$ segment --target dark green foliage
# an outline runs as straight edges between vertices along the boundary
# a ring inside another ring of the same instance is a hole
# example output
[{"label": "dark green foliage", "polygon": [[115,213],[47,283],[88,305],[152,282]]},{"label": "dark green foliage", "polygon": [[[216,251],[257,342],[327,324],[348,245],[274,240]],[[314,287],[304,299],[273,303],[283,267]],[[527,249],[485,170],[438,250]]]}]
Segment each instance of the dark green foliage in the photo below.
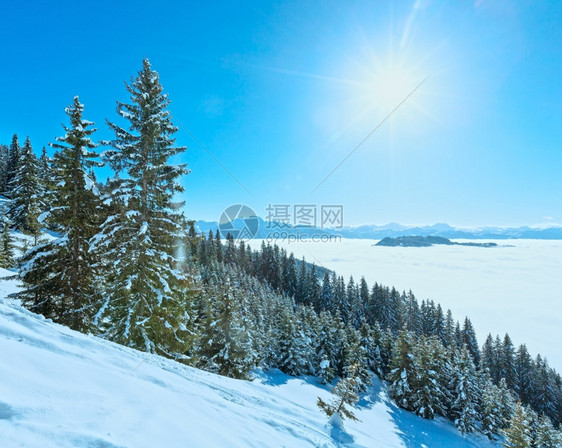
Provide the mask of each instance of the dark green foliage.
[{"label": "dark green foliage", "polygon": [[14,267],[15,260],[14,259],[14,250],[12,237],[10,232],[8,220],[3,223],[3,225],[0,221],[0,225],[2,225],[0,237],[0,267],[5,268],[10,268]]},{"label": "dark green foliage", "polygon": [[390,382],[390,391],[391,395],[399,406],[408,410],[413,410],[413,404],[412,395],[414,390],[416,379],[414,368],[414,342],[412,334],[404,329],[400,333],[393,349],[393,355],[390,367],[390,374],[388,378]]},{"label": "dark green foliage", "polygon": [[228,277],[223,277],[220,282],[213,282],[214,286],[205,287],[204,309],[203,307],[204,320],[200,328],[201,334],[197,357],[197,365],[206,370],[234,378],[247,378],[249,371],[255,367],[257,361],[252,344],[252,330],[249,326],[249,322],[243,319],[243,312],[244,304],[231,286]]},{"label": "dark green foliage", "polygon": [[10,155],[9,146],[0,144],[0,195],[4,195],[4,196],[8,195],[7,188],[9,182],[10,176],[8,169],[9,159]]},{"label": "dark green foliage", "polygon": [[44,199],[43,197],[41,212],[48,212],[52,206],[55,199],[53,196],[54,191],[57,185],[57,180],[60,173],[55,173],[55,172],[52,166],[51,159],[48,157],[46,148],[44,146],[39,160],[38,171],[38,177],[43,193]]},{"label": "dark green foliage", "polygon": [[108,121],[116,139],[108,143],[112,147],[104,153],[104,159],[117,174],[107,198],[112,211],[103,224],[99,233],[93,240],[93,247],[102,261],[98,266],[105,269],[103,290],[104,304],[100,307],[97,320],[106,335],[115,341],[144,350],[166,354],[182,352],[187,333],[183,322],[186,318],[183,290],[186,282],[177,269],[176,248],[180,243],[183,219],[178,211],[182,204],[173,202],[173,195],[183,190],[177,179],[187,171],[184,165],[172,165],[168,162],[171,157],[184,151],[185,147],[175,147],[173,135],[176,131],[167,108],[169,101],[163,90],[157,73],[152,70],[148,60],[144,60],[142,69],[127,87],[131,100],[130,104],[118,102],[117,110],[120,116],[129,123],[128,130]]},{"label": "dark green foliage", "polygon": [[549,418],[543,415],[539,418],[535,432],[533,440],[533,447],[540,448],[559,448],[562,444],[562,434],[554,428]]},{"label": "dark green foliage", "polygon": [[515,358],[515,373],[516,371],[514,390],[522,402],[529,403],[532,396],[532,385],[531,385],[534,367],[532,359],[527,349],[526,345],[522,344],[517,351]]},{"label": "dark green foliage", "polygon": [[525,411],[520,402],[518,402],[508,428],[503,432],[505,439],[502,445],[506,448],[531,448],[532,439],[530,434],[531,430]]},{"label": "dark green foliage", "polygon": [[471,356],[476,367],[479,367],[480,361],[480,351],[476,336],[476,334],[471,322],[467,317],[465,319],[462,331],[462,342],[467,348]]},{"label": "dark green foliage", "polygon": [[13,181],[17,174],[20,162],[21,150],[17,134],[13,134],[12,141],[5,157],[6,160],[4,168],[3,181],[3,187],[2,194],[9,198],[13,198],[12,192],[14,187]]},{"label": "dark green foliage", "polygon": [[410,399],[412,403],[412,410],[424,418],[432,419],[437,415],[446,416],[446,406],[450,399],[446,386],[446,381],[449,377],[450,368],[445,350],[437,338],[422,338],[416,345],[413,352],[414,360],[413,368],[414,372],[413,391]]},{"label": "dark green foliage", "polygon": [[470,433],[476,430],[479,416],[477,411],[480,393],[477,374],[471,357],[464,346],[460,352],[456,351],[453,360],[453,364],[451,370],[451,382],[449,387],[452,394],[451,401],[451,416],[456,426],[462,434]]},{"label": "dark green foliage", "polygon": [[63,234],[59,239],[32,249],[23,257],[20,277],[26,287],[19,295],[25,303],[37,312],[42,312],[57,321],[65,324],[74,329],[86,332],[92,330],[92,322],[97,295],[94,284],[96,272],[91,268],[94,261],[89,248],[89,240],[96,232],[99,224],[96,219],[99,200],[87,172],[95,163],[96,154],[90,151],[96,146],[89,137],[96,131],[88,128],[94,124],[82,118],[84,108],[76,96],[72,105],[66,109],[70,122],[70,127],[64,126],[65,136],[58,138],[53,147],[57,149],[56,178],[60,181],[52,186],[50,197],[52,201],[48,220],[58,229],[63,229]]},{"label": "dark green foliage", "polygon": [[19,159],[16,164],[14,175],[10,182],[10,196],[12,200],[10,204],[10,219],[15,228],[32,235],[37,239],[40,229],[38,218],[42,208],[42,187],[38,175],[38,160],[32,149],[31,143],[28,136],[19,154]]},{"label": "dark green foliage", "polygon": [[284,372],[296,376],[312,373],[312,367],[309,362],[312,358],[311,347],[307,339],[302,327],[296,319],[293,319],[293,314],[288,309],[284,309],[279,317],[279,323],[274,338],[274,343],[276,347],[276,358],[275,363],[278,368]]},{"label": "dark green foliage", "polygon": [[505,413],[502,404],[501,390],[497,386],[493,384],[489,376],[485,376],[482,382],[482,386],[480,402],[480,414],[479,419],[481,422],[481,429],[483,434],[487,436],[490,440],[494,440],[496,436],[500,435],[500,430],[506,426]]}]

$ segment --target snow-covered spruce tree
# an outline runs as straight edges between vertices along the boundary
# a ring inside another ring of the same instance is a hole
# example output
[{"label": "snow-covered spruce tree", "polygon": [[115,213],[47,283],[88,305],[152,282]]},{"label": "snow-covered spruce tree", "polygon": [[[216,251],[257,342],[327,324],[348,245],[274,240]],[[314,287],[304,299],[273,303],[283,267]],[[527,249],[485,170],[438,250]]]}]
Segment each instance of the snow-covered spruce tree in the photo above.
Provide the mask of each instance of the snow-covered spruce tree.
[{"label": "snow-covered spruce tree", "polygon": [[499,382],[499,372],[498,363],[499,357],[496,352],[495,347],[494,341],[491,334],[488,334],[487,338],[482,346],[481,355],[481,363],[480,367],[483,371],[487,370],[493,382],[496,384]]},{"label": "snow-covered spruce tree", "polygon": [[336,375],[334,370],[335,360],[334,362],[337,342],[337,334],[335,330],[336,325],[334,316],[331,313],[323,311],[318,315],[318,327],[315,344],[316,358],[317,374],[321,379],[323,383],[328,384],[332,382]]},{"label": "snow-covered spruce tree", "polygon": [[[358,380],[358,392],[365,392],[368,387],[372,385],[372,373],[368,367],[368,356],[366,348],[361,342],[361,333],[350,324],[346,326],[346,343],[344,349],[344,363],[348,366],[355,366],[354,374]],[[348,375],[348,371],[349,367],[347,367],[343,374]]]},{"label": "snow-covered spruce tree", "polygon": [[497,386],[493,382],[487,370],[482,373],[481,384],[482,382],[482,392],[479,410],[482,432],[489,438],[493,440],[495,436],[500,434],[502,429],[504,429],[508,426],[513,414],[515,406],[515,402],[512,394],[507,388],[505,380],[503,378]]},{"label": "snow-covered spruce tree", "polygon": [[[96,299],[96,291],[94,285],[95,273],[92,268],[94,260],[89,248],[89,240],[97,231],[99,224],[96,219],[99,200],[92,182],[87,175],[88,170],[95,165],[97,154],[90,151],[98,145],[93,143],[90,137],[96,130],[90,127],[94,124],[82,118],[84,108],[76,95],[72,105],[64,109],[70,120],[70,127],[63,125],[66,135],[57,138],[52,146],[57,149],[56,177],[58,181],[49,195],[52,202],[48,220],[63,234],[57,240],[34,247],[24,255],[21,264],[20,275],[25,287],[19,295],[26,305],[38,312],[54,312],[50,317],[78,331],[87,332],[92,330],[92,320]],[[44,311],[42,304],[51,303]]]},{"label": "snow-covered spruce tree", "polygon": [[255,367],[257,356],[252,347],[252,332],[242,317],[240,298],[235,295],[236,289],[232,287],[228,278],[216,279],[212,286],[206,289],[206,297],[204,313],[205,317],[201,330],[201,338],[197,355],[197,363],[200,368],[226,376],[241,379],[246,379],[250,370]]},{"label": "snow-covered spruce tree", "polygon": [[0,193],[7,197],[12,198],[12,190],[14,186],[12,181],[16,175],[18,169],[20,158],[21,153],[21,149],[18,138],[17,134],[14,134],[7,155],[6,159],[5,174],[5,183],[3,191]]},{"label": "snow-covered spruce tree", "polygon": [[514,389],[522,402],[530,402],[532,394],[533,365],[533,361],[529,353],[525,344],[521,344],[517,351],[515,359],[516,375],[515,385]]},{"label": "snow-covered spruce tree", "polygon": [[12,268],[14,265],[14,254],[12,237],[10,232],[8,219],[3,222],[3,224],[0,220],[0,225],[2,225],[1,233],[0,238],[0,267],[5,268]]},{"label": "snow-covered spruce tree", "polygon": [[540,414],[544,414],[554,420],[560,419],[557,409],[556,403],[562,401],[560,389],[560,379],[548,365],[546,358],[541,357],[541,355],[536,356],[532,382],[532,396],[529,404]]},{"label": "snow-covered spruce tree", "polygon": [[6,195],[6,188],[8,183],[9,177],[8,171],[9,149],[8,145],[0,145],[0,195]]},{"label": "snow-covered spruce tree", "polygon": [[480,353],[479,346],[477,340],[475,331],[471,322],[467,317],[465,319],[462,331],[462,341],[466,346],[473,360],[475,366],[478,368],[480,363]]},{"label": "snow-covered spruce tree", "polygon": [[52,193],[54,192],[56,183],[54,173],[51,164],[51,159],[48,157],[46,148],[43,147],[41,155],[39,159],[38,169],[38,173],[39,181],[41,185],[44,195],[43,208],[42,212],[48,211],[54,198]]},{"label": "snow-covered spruce tree", "polygon": [[498,406],[500,411],[502,422],[502,429],[507,427],[515,409],[516,401],[511,391],[507,387],[505,380],[502,378],[498,385]]},{"label": "snow-covered spruce tree", "polygon": [[505,378],[508,389],[514,389],[516,382],[515,350],[512,342],[510,336],[506,333],[503,340],[501,347],[499,356],[500,360],[500,376]]},{"label": "snow-covered spruce tree", "polygon": [[46,147],[43,147],[42,150],[41,155],[39,159],[39,177],[44,183],[46,185],[52,181],[51,177],[52,175],[51,170],[50,159],[47,153]]},{"label": "snow-covered spruce tree", "polygon": [[350,420],[359,421],[353,413],[347,406],[355,406],[359,399],[358,392],[360,385],[360,381],[357,375],[358,369],[358,365],[355,364],[346,368],[347,372],[347,376],[339,381],[335,387],[332,387],[332,392],[337,397],[329,404],[325,402],[318,396],[317,404],[322,411],[329,417],[332,424],[337,427],[341,427],[343,422],[346,418]]},{"label": "snow-covered spruce tree", "polygon": [[452,391],[451,416],[456,426],[462,434],[469,433],[475,431],[477,427],[478,413],[477,409],[478,405],[479,393],[478,380],[472,359],[465,346],[460,351],[460,353],[456,350],[451,371],[452,375],[450,390]]},{"label": "snow-covered spruce tree", "polygon": [[356,310],[354,305],[358,302],[358,293],[355,282],[353,276],[351,276],[345,288],[345,298],[343,303],[341,303],[341,312],[345,325],[354,325],[354,315]]},{"label": "snow-covered spruce tree", "polygon": [[41,203],[43,190],[38,175],[38,160],[33,150],[28,136],[21,151],[15,174],[10,183],[10,192],[12,200],[10,204],[10,218],[15,228],[23,231],[34,236],[36,245],[40,230],[40,226],[38,219],[42,205]]},{"label": "snow-covered spruce tree", "polygon": [[275,366],[285,373],[294,376],[308,374],[312,373],[310,341],[307,340],[300,325],[292,309],[288,308],[283,308],[278,318],[277,327],[275,333],[275,345],[276,349],[275,358]]},{"label": "snow-covered spruce tree", "polygon": [[539,418],[537,425],[533,442],[533,448],[559,448],[562,444],[562,434],[558,431],[555,430],[550,419],[544,415]]},{"label": "snow-covered spruce tree", "polygon": [[371,326],[367,326],[368,335],[366,335],[365,347],[367,348],[367,352],[368,368],[373,372],[381,379],[384,379],[387,365],[383,354],[384,350],[384,334],[377,322],[376,322]]},{"label": "snow-covered spruce tree", "polygon": [[174,194],[183,190],[177,179],[188,172],[185,165],[173,165],[168,162],[171,157],[184,151],[186,147],[175,147],[173,135],[177,130],[167,109],[169,100],[160,83],[158,75],[145,58],[141,71],[127,86],[131,101],[130,105],[118,101],[117,112],[128,124],[128,130],[110,122],[108,124],[115,134],[115,139],[107,143],[111,148],[103,153],[102,157],[116,172],[107,200],[112,211],[101,227],[101,231],[92,240],[92,247],[102,258],[105,271],[104,302],[95,318],[107,337],[125,345],[178,358],[182,357],[183,346],[188,333],[184,323],[187,318],[184,305],[186,289],[185,278],[180,275],[174,255],[181,236],[183,219],[179,209],[183,204],[172,201]]},{"label": "snow-covered spruce tree", "polygon": [[504,439],[503,446],[506,448],[530,448],[532,442],[530,434],[530,429],[525,410],[519,401],[515,407],[515,411],[507,429],[503,431]]},{"label": "snow-covered spruce tree", "polygon": [[413,337],[411,333],[406,330],[402,330],[399,334],[393,349],[393,355],[390,366],[391,370],[389,375],[390,387],[390,393],[397,405],[407,410],[413,410],[413,403],[412,398],[415,381],[415,375],[413,363],[414,359],[413,351],[414,349]]},{"label": "snow-covered spruce tree", "polygon": [[407,295],[404,303],[402,320],[403,320],[405,329],[419,336],[421,333],[422,327],[421,316],[418,302],[416,298],[410,290]]},{"label": "snow-covered spruce tree", "polygon": [[420,310],[422,329],[422,333],[427,336],[431,336],[435,334],[435,322],[436,312],[435,303],[431,300],[423,300],[420,306]]},{"label": "snow-covered spruce tree", "polygon": [[365,360],[365,368],[381,377],[381,369],[380,367],[382,363],[380,357],[380,330],[376,324],[372,327],[364,322],[359,331],[360,339],[359,345]]},{"label": "snow-covered spruce tree", "polygon": [[304,350],[303,355],[306,362],[306,374],[316,375],[318,370],[318,364],[316,364],[316,355],[315,344],[318,339],[318,335],[320,331],[319,320],[317,314],[312,307],[300,306],[295,310],[301,333],[301,337],[304,342]]},{"label": "snow-covered spruce tree", "polygon": [[414,348],[413,354],[414,358],[413,362],[414,378],[412,384],[412,392],[411,399],[413,411],[424,418],[433,419],[437,414],[442,415],[446,415],[446,409],[450,399],[447,388],[445,386],[446,380],[450,377],[451,370],[445,349],[437,337],[433,337],[427,338],[421,337],[418,341]]},{"label": "snow-covered spruce tree", "polygon": [[451,347],[455,345],[455,322],[452,313],[450,309],[448,309],[446,314],[444,336],[445,334],[444,343],[445,347]]},{"label": "snow-covered spruce tree", "polygon": [[481,422],[481,432],[491,440],[495,440],[495,437],[499,435],[501,431],[501,429],[505,427],[504,415],[501,404],[501,392],[498,386],[494,385],[487,371],[482,380],[483,386],[479,409],[480,413],[479,419]]},{"label": "snow-covered spruce tree", "polygon": [[327,310],[331,311],[333,308],[333,291],[330,279],[330,275],[329,271],[326,271],[323,278],[320,294],[320,298],[319,299],[322,310]]}]

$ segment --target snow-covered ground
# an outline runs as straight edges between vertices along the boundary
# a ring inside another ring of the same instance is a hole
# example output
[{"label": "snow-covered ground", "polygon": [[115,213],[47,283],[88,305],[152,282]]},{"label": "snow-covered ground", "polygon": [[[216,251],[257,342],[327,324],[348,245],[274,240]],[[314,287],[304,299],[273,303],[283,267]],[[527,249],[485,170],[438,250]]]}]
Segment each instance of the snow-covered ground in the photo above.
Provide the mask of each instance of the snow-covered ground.
[{"label": "snow-covered ground", "polygon": [[[228,379],[133,350],[93,337],[80,334],[46,320],[23,309],[12,300],[0,298],[0,444],[1,448],[24,447],[42,448],[86,447],[90,448],[219,447],[332,447],[341,446],[383,448],[397,447],[460,448],[496,446],[479,436],[463,438],[450,423],[443,420],[427,421],[398,409],[388,401],[384,388],[377,382],[360,403],[360,408],[356,413],[362,422],[346,422],[344,433],[331,429],[315,404],[318,396],[328,400],[331,394],[312,379],[292,378],[277,372],[257,373],[253,382]],[[0,297],[16,289],[14,282],[0,281]],[[0,278],[11,273],[0,269]]]},{"label": "snow-covered ground", "polygon": [[[481,240],[495,242],[500,246],[490,248],[440,245],[429,247],[391,247],[373,246],[378,240],[343,239],[339,242],[324,243],[275,241],[280,245],[293,252],[299,257],[305,256],[307,260],[334,270],[348,279],[351,274],[357,281],[363,274],[370,284],[377,282],[403,290],[411,289],[419,300],[430,298],[452,310],[457,319],[463,320],[465,315],[471,318],[479,337],[479,342],[483,343],[487,334],[510,334],[515,344],[526,342],[532,354],[542,353],[558,371],[562,371],[562,352],[559,342],[562,338],[562,240]],[[258,248],[262,240],[250,241],[252,247]]]}]

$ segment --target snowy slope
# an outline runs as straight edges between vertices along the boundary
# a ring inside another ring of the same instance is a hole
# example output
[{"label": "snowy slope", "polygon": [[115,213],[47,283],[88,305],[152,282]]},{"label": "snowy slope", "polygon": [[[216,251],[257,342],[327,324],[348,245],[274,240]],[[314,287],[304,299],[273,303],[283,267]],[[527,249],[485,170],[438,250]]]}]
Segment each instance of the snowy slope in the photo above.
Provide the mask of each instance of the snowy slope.
[{"label": "snowy slope", "polygon": [[[398,409],[389,402],[380,384],[376,384],[362,401],[357,415],[362,422],[346,423],[346,433],[333,432],[315,405],[317,395],[329,400],[330,393],[310,380],[292,378],[277,372],[259,373],[253,382],[233,380],[184,366],[169,360],[135,351],[97,338],[79,334],[24,310],[10,299],[0,299],[0,447],[90,447],[103,448],[126,447],[327,447],[344,446],[381,448],[390,447],[485,447],[493,446],[481,437],[462,438],[450,423],[444,421],[430,422]],[[0,295],[15,290],[15,282],[0,281]],[[0,269],[0,277],[12,273]]]}]

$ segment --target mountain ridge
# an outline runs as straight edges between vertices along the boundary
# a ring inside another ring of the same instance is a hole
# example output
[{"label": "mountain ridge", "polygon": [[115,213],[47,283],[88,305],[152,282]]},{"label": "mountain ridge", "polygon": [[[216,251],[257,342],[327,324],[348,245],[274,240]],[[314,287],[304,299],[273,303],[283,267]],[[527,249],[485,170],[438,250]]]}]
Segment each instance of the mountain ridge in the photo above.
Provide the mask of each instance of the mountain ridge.
[{"label": "mountain ridge", "polygon": [[[395,238],[405,236],[435,236],[454,239],[562,239],[562,226],[557,224],[547,225],[509,227],[495,226],[486,226],[470,228],[464,227],[455,227],[445,223],[439,223],[423,226],[411,226],[394,223],[383,225],[371,225],[345,226],[341,228],[303,227],[283,223],[269,222],[258,216],[259,228],[253,238],[265,239],[269,237],[273,239],[280,239],[291,236],[298,237],[332,235],[355,239],[382,239],[386,237]],[[218,222],[212,221],[199,220],[194,222],[199,231],[206,233],[210,230],[214,232],[220,228]],[[237,219],[233,222],[240,225],[243,220]]]}]

